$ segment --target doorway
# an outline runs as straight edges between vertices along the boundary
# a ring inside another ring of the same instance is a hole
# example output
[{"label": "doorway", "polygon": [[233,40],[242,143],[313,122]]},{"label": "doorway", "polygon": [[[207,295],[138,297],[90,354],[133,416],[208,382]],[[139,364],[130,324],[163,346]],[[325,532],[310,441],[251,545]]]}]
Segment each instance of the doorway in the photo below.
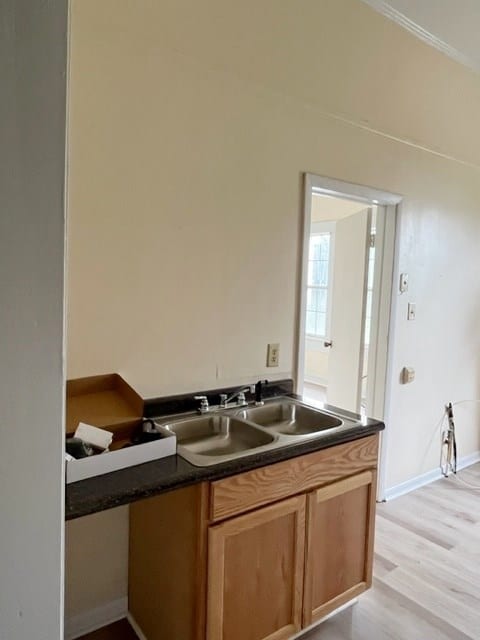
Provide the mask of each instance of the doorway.
[{"label": "doorway", "polygon": [[384,420],[387,409],[387,380],[392,292],[397,204],[402,200],[400,196],[361,186],[306,173],[304,185],[304,219],[300,301],[298,326],[297,393],[302,394],[309,402],[318,406],[331,405],[360,414]]},{"label": "doorway", "polygon": [[311,219],[307,262],[307,297],[305,325],[304,394],[310,401],[322,401],[358,413],[364,413],[366,408],[366,384],[368,373],[368,347],[369,343],[374,260],[375,252],[375,225],[378,206],[367,207],[363,203],[313,192],[311,196]]}]

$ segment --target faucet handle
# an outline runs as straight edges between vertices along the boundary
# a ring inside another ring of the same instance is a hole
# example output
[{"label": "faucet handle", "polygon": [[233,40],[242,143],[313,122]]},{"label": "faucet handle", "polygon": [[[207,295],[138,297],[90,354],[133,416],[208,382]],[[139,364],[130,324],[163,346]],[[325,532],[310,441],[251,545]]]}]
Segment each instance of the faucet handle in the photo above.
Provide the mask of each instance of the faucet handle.
[{"label": "faucet handle", "polygon": [[196,395],[198,396],[194,396],[194,399],[200,401],[200,405],[198,409],[199,412],[200,410],[200,413],[205,413],[209,411],[209,406],[208,397],[204,395]]},{"label": "faucet handle", "polygon": [[264,402],[262,396],[263,386],[268,384],[268,380],[259,380],[255,385],[255,405],[258,406],[263,406]]},{"label": "faucet handle", "polygon": [[228,395],[224,393],[219,394],[220,401],[219,399],[219,401],[220,407],[225,408],[226,406]]},{"label": "faucet handle", "polygon": [[245,393],[244,391],[238,393],[237,401],[237,405],[239,406],[243,406],[247,404],[246,400]]}]

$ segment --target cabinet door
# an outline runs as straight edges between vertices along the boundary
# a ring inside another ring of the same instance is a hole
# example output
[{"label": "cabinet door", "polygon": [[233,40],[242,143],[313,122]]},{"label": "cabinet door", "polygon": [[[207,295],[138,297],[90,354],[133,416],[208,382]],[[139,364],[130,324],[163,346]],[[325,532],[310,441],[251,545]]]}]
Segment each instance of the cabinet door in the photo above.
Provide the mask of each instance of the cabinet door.
[{"label": "cabinet door", "polygon": [[209,529],[208,566],[207,625],[207,640],[282,640],[290,637],[301,629],[304,570],[305,516],[306,496],[302,495],[224,522]]},{"label": "cabinet door", "polygon": [[371,586],[372,571],[375,506],[375,495],[376,475],[374,471],[366,471],[314,491],[308,495],[307,534],[304,604],[303,609],[303,625],[307,626],[358,595]]}]

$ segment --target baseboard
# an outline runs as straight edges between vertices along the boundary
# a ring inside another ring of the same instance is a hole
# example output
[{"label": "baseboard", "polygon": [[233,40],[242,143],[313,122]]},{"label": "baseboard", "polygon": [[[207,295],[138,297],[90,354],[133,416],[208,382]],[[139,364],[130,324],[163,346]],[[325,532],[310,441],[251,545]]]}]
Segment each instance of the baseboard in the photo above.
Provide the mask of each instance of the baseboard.
[{"label": "baseboard", "polygon": [[65,620],[65,640],[73,640],[128,616],[128,598],[125,596],[101,606],[83,613],[77,615]]},{"label": "baseboard", "polygon": [[147,640],[146,636],[143,633],[139,626],[130,612],[129,612],[127,616],[127,619],[138,638],[140,640]]},{"label": "baseboard", "polygon": [[304,381],[306,383],[315,385],[320,386],[326,389],[328,382],[328,381],[322,378],[318,378],[313,376],[305,376]]},{"label": "baseboard", "polygon": [[[444,477],[443,476],[439,467],[426,473],[394,486],[386,490],[385,495],[385,500],[388,501],[394,499]],[[480,451],[460,458],[457,463],[457,469],[460,470],[468,467],[480,461]]]}]

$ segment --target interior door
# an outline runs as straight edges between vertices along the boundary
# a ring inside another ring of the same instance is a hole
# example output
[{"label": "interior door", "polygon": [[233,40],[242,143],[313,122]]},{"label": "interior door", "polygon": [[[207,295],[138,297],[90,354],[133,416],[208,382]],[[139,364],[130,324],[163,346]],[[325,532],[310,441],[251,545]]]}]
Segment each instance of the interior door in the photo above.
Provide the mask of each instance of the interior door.
[{"label": "interior door", "polygon": [[371,222],[371,208],[366,209],[337,221],[335,233],[334,276],[332,296],[331,335],[324,345],[330,347],[327,398],[328,403],[347,410],[360,412],[361,374],[363,367],[365,320],[366,276],[368,265],[368,257]]}]

